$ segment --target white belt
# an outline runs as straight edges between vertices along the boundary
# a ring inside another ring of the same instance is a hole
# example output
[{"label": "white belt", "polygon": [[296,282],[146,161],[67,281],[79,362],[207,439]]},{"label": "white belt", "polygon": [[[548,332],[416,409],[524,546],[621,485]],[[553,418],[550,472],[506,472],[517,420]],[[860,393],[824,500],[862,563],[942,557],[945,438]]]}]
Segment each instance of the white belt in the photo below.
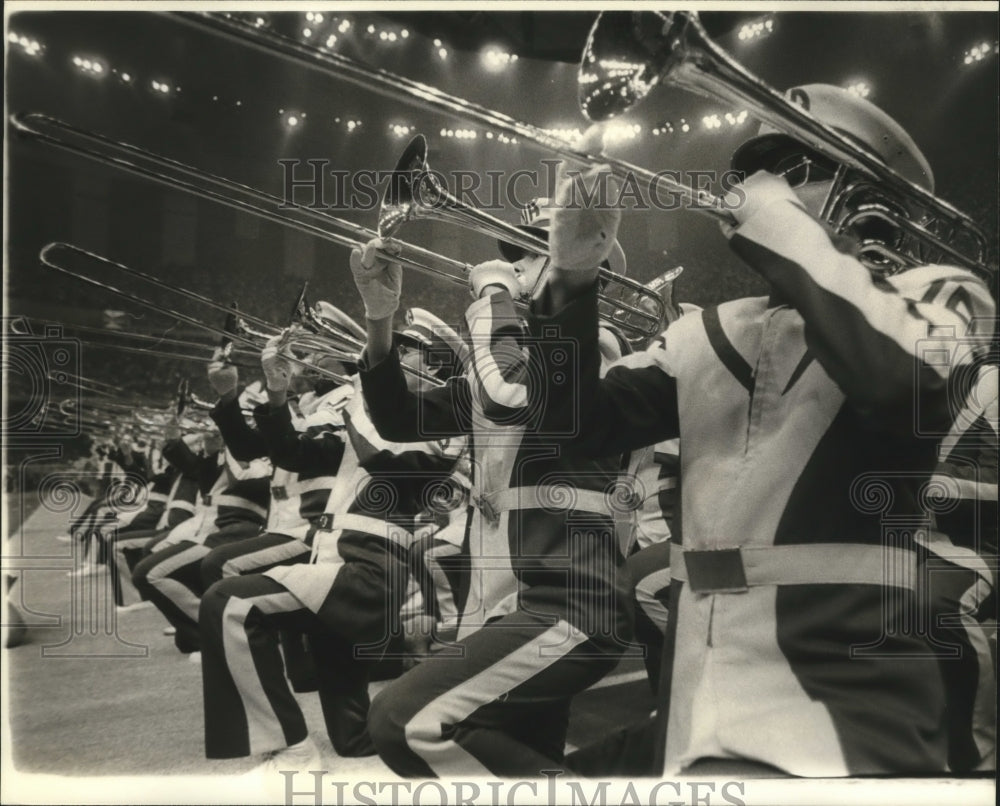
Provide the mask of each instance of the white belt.
[{"label": "white belt", "polygon": [[391,522],[377,518],[354,513],[334,514],[326,513],[320,518],[318,530],[326,532],[338,530],[350,530],[375,535],[407,547],[414,541],[413,535],[405,529]]},{"label": "white belt", "polygon": [[487,493],[474,489],[471,496],[472,503],[494,525],[499,522],[500,513],[511,510],[542,509],[550,512],[581,511],[610,515],[608,496],[602,491],[581,489],[567,485],[538,485],[529,487],[514,487]]},{"label": "white belt", "polygon": [[684,581],[694,593],[737,593],[758,586],[816,584],[847,584],[880,585],[915,589],[917,580],[915,551],[877,545],[847,544],[802,544],[775,546],[725,548],[709,550],[694,550],[672,543],[670,561],[672,579]]}]

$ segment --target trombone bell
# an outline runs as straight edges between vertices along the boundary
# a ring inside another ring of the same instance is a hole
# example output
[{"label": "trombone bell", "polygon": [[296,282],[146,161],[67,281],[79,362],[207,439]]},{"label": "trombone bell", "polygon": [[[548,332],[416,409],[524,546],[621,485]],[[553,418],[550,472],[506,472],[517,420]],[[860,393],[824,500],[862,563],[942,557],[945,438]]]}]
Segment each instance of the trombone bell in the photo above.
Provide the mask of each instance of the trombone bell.
[{"label": "trombone bell", "polygon": [[414,187],[414,180],[421,182],[424,177],[430,178],[427,169],[427,141],[423,135],[418,135],[413,138],[399,157],[383,197],[377,224],[377,230],[380,238],[393,238],[404,222],[423,217],[423,206],[419,197],[420,187]]},{"label": "trombone bell", "polygon": [[[890,273],[924,263],[945,260],[969,269],[989,281],[995,270],[987,264],[989,240],[972,219],[889,165],[873,147],[820,120],[807,109],[790,100],[742,66],[708,36],[696,12],[601,12],[590,31],[578,72],[578,99],[583,113],[593,121],[603,121],[626,112],[661,82],[734,106],[744,106],[762,122],[841,165],[837,181],[842,186],[848,174],[857,185],[857,176],[874,181],[864,183],[874,191],[875,202],[887,210],[867,208],[863,216],[852,215],[863,205],[846,206],[847,192],[839,196],[839,214],[825,213],[824,218],[838,234],[864,223],[905,231],[905,249],[891,242],[878,245],[878,239],[861,237],[865,251],[860,260],[875,273]],[[906,209],[910,215],[898,215],[899,209]]]},{"label": "trombone bell", "polygon": [[589,33],[578,72],[578,99],[580,108],[591,121],[602,122],[622,114],[646,97],[653,88],[683,60],[685,32],[690,20],[686,12],[603,12]]}]

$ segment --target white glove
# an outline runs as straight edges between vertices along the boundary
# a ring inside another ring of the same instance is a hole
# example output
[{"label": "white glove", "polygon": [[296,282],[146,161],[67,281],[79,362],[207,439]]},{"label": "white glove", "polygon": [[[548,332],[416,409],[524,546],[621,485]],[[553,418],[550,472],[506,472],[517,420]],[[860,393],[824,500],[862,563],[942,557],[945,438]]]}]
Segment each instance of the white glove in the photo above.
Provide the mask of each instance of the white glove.
[{"label": "white glove", "polygon": [[[565,271],[584,271],[596,268],[609,256],[613,248],[621,218],[621,210],[618,204],[621,183],[612,175],[609,166],[592,166],[578,171],[571,163],[564,161],[559,164],[549,240],[552,266]],[[594,125],[585,134],[577,148],[587,153],[596,153],[603,145],[603,128]]]},{"label": "white glove", "polygon": [[725,207],[729,210],[736,222],[735,227],[723,221],[721,225],[723,233],[727,238],[732,236],[736,228],[772,204],[782,201],[790,201],[802,208],[802,203],[784,178],[764,171],[757,171],[742,183],[733,187],[724,196]]},{"label": "white glove", "polygon": [[398,308],[401,293],[402,271],[399,264],[386,261],[377,254],[378,250],[397,254],[400,248],[397,244],[384,242],[376,237],[362,247],[351,250],[350,265],[354,280],[365,306],[365,316],[371,320],[380,320],[392,316]]},{"label": "white glove", "polygon": [[223,348],[217,347],[213,353],[212,359],[208,365],[208,379],[215,392],[220,398],[236,390],[238,383],[238,371],[237,367],[225,361]]},{"label": "white glove", "polygon": [[265,377],[268,390],[276,392],[286,391],[289,385],[291,374],[291,366],[286,357],[280,353],[279,348],[280,334],[268,341],[261,355],[261,364]]},{"label": "white glove", "polygon": [[514,265],[503,260],[495,259],[474,266],[470,272],[469,279],[473,297],[477,299],[481,297],[485,288],[491,285],[497,285],[506,288],[515,300],[522,294],[522,289],[518,281]]}]

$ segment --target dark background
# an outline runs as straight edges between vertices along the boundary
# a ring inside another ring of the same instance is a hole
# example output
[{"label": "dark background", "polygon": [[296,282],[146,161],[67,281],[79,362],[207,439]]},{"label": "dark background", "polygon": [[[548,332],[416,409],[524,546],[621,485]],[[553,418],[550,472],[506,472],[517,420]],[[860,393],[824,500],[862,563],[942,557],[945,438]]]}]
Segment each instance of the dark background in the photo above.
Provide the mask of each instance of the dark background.
[{"label": "dark background", "polygon": [[[394,123],[428,135],[431,167],[441,171],[533,169],[552,155],[529,143],[502,144],[477,126],[400,102],[198,29],[165,14],[146,12],[20,12],[9,17],[9,31],[38,40],[44,49],[36,56],[7,41],[7,112],[38,111],[273,193],[282,193],[281,159],[329,159],[331,167],[353,171],[390,169],[408,139],[389,130]],[[96,325],[108,308],[131,313],[136,329],[163,329],[163,321],[39,266],[38,251],[49,240],[68,241],[217,299],[284,324],[301,282],[309,280],[311,299],[327,299],[360,318],[361,304],[350,280],[346,249],[12,135],[8,126],[8,215],[7,312]],[[735,33],[753,14],[705,14],[716,40],[747,68],[777,88],[818,81],[845,86],[861,79],[873,89],[869,98],[905,125],[935,168],[938,194],[972,215],[997,240],[997,14],[967,12],[899,13],[788,13],[773,14],[773,32],[746,42]],[[595,14],[579,12],[465,12],[325,14],[321,24],[306,22],[304,13],[264,14],[267,26],[299,36],[309,26],[314,44],[337,34],[333,49],[363,62],[418,80],[541,127],[586,127],[576,105],[576,62]],[[675,264],[687,267],[676,287],[676,298],[704,305],[763,290],[758,281],[731,257],[713,221],[689,212],[628,211],[620,233],[633,276],[644,282]],[[642,126],[641,137],[616,146],[611,153],[645,167],[722,171],[734,146],[755,132],[755,121],[708,131],[701,117],[737,110],[663,86],[626,118]],[[181,376],[203,377],[203,366],[84,347],[83,370],[89,376],[168,396]],[[496,256],[491,240],[450,225],[421,222],[404,229],[404,239],[470,262]],[[404,305],[424,305],[450,321],[458,320],[469,298],[463,289],[408,273],[404,283]],[[521,57],[497,73],[484,68],[480,51],[495,44]],[[101,60],[105,68],[99,78],[73,65],[74,56]],[[982,61],[964,64],[965,52],[983,41],[991,46]],[[443,139],[442,128],[478,130],[476,140]],[[185,312],[195,307],[159,291],[147,294]],[[303,125],[289,130],[280,111],[306,112]],[[337,213],[373,228],[375,212]],[[651,130],[669,120],[674,133],[654,136]],[[153,79],[176,89],[165,95],[151,89]],[[133,289],[128,280],[105,273],[102,278]],[[396,42],[379,39],[379,31],[397,33]],[[441,59],[433,39],[440,38],[448,58]],[[201,310],[198,315],[219,323],[222,316]],[[336,28],[346,18],[352,23],[346,34]],[[499,213],[516,222],[516,210]],[[346,121],[362,121],[352,133]]]}]

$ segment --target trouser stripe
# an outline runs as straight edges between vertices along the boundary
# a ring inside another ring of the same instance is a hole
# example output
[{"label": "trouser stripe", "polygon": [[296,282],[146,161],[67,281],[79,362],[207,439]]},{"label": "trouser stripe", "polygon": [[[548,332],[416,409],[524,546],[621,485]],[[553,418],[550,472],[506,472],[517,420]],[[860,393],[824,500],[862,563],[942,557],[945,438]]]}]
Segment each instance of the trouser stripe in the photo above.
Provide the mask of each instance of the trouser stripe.
[{"label": "trouser stripe", "polygon": [[262,684],[255,651],[247,622],[251,610],[256,607],[261,613],[291,612],[302,608],[302,603],[287,591],[245,599],[233,597],[227,601],[222,617],[222,636],[226,663],[240,696],[247,718],[249,749],[251,754],[261,753],[285,747],[289,744],[281,721]]},{"label": "trouser stripe", "polygon": [[171,574],[186,566],[198,562],[209,553],[209,549],[199,544],[167,557],[151,569],[147,576],[147,581],[174,604],[180,611],[194,622],[197,622],[200,603],[200,596],[182,583],[170,577]]},{"label": "trouser stripe", "polygon": [[[453,740],[441,738],[442,726],[458,724],[480,708],[490,703],[563,658],[579,645],[588,641],[587,636],[562,619],[556,624],[460,684],[430,702],[410,719],[405,726],[405,736],[411,750],[423,759],[437,775],[490,775],[491,771],[481,762],[463,749]],[[561,652],[552,651],[557,645]]]},{"label": "trouser stripe", "polygon": [[668,622],[669,614],[666,604],[660,599],[671,582],[671,568],[665,568],[645,576],[636,586],[634,593],[636,603],[640,606],[643,612],[661,633],[665,634]]},{"label": "trouser stripe", "polygon": [[140,602],[140,596],[131,581],[133,570],[130,566],[125,554],[125,550],[139,550],[158,533],[151,530],[134,535],[118,536],[113,542],[113,564],[115,571],[112,575],[112,583],[116,598],[116,604],[128,605]]},{"label": "trouser stripe", "polygon": [[284,564],[288,561],[300,556],[308,556],[311,552],[311,548],[303,542],[295,540],[234,557],[226,561],[222,567],[223,577],[238,576],[251,571],[257,571],[271,566]]}]

